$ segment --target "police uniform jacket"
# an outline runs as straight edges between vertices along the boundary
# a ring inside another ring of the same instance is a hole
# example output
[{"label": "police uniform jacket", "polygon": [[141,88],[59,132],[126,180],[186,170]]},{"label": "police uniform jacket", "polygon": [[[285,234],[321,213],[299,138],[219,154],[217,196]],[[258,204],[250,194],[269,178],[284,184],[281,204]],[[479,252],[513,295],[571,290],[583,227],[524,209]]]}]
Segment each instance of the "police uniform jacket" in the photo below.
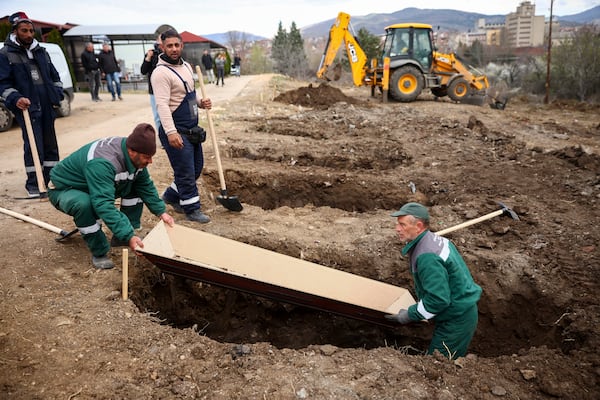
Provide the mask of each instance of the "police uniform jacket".
[{"label": "police uniform jacket", "polygon": [[0,95],[4,100],[5,105],[14,113],[22,112],[15,106],[20,97],[30,98],[33,110],[41,108],[41,103],[32,74],[39,74],[37,82],[42,82],[50,102],[52,106],[59,106],[60,102],[64,97],[60,76],[53,64],[47,51],[34,40],[29,49],[37,65],[37,71],[32,68],[26,49],[11,39],[13,35],[9,35],[0,51]]}]

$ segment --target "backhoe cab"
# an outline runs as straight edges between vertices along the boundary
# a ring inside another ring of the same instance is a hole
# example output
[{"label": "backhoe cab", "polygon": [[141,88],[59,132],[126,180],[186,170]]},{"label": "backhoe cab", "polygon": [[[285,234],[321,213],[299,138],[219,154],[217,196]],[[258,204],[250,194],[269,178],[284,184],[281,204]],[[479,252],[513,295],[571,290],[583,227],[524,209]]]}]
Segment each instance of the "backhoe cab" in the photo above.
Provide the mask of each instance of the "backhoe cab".
[{"label": "backhoe cab", "polygon": [[[381,57],[367,64],[367,59],[355,36],[349,32],[350,24],[350,15],[340,12],[330,30],[329,37],[317,74],[318,78],[327,79],[327,71],[333,62],[342,42],[345,46],[351,68],[354,84],[358,86],[366,85],[371,86],[371,95],[374,96],[376,87],[382,92],[384,101],[387,100],[388,92],[393,99],[403,102],[413,102],[425,88],[429,88],[436,97],[448,96],[455,101],[460,101],[473,94],[484,92],[489,86],[486,76],[465,65],[454,53],[444,54],[436,51],[434,46],[432,25],[417,23],[403,23],[391,25],[385,28],[385,39]],[[339,72],[333,77],[339,79]]]}]

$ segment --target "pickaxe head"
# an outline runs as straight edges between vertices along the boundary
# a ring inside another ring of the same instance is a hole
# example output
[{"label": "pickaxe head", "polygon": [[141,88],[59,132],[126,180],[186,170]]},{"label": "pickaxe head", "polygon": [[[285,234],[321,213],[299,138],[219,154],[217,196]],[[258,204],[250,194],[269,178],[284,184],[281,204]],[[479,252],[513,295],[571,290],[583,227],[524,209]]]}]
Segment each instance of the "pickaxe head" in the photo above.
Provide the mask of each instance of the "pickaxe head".
[{"label": "pickaxe head", "polygon": [[508,215],[509,216],[514,220],[520,220],[517,214],[511,209],[503,203],[501,202],[497,202],[497,204],[499,204],[504,215]]},{"label": "pickaxe head", "polygon": [[67,232],[63,230],[60,232],[59,237],[55,238],[56,241],[61,242],[79,231],[78,228],[75,228],[75,229],[69,232]]}]

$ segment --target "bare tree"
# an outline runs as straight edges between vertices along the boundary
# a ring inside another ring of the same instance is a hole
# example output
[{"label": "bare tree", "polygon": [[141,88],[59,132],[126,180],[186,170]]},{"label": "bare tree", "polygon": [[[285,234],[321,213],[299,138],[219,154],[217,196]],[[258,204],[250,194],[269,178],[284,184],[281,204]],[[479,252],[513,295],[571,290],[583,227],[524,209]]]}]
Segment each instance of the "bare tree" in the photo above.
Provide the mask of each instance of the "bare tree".
[{"label": "bare tree", "polygon": [[227,34],[227,44],[235,53],[239,53],[241,56],[245,53],[248,48],[249,43],[247,34],[245,32],[233,31],[228,31]]},{"label": "bare tree", "polygon": [[575,97],[581,101],[585,101],[592,97],[600,95],[600,54],[597,49],[600,48],[600,28],[593,25],[585,25],[576,32],[572,39],[565,43],[556,47],[553,52],[552,77],[553,89],[558,97],[569,98]]}]

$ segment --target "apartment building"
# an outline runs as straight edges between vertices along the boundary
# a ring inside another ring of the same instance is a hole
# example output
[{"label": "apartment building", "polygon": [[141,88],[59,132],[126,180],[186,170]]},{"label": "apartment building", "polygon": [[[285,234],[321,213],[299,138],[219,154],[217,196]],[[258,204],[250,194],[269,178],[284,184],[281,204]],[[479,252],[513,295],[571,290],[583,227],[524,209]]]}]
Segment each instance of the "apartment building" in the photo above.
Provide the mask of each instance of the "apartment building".
[{"label": "apartment building", "polygon": [[507,45],[511,47],[533,47],[542,46],[544,43],[545,17],[543,15],[535,16],[535,5],[530,1],[523,1],[517,8],[516,12],[510,13],[506,16],[505,23]]}]

